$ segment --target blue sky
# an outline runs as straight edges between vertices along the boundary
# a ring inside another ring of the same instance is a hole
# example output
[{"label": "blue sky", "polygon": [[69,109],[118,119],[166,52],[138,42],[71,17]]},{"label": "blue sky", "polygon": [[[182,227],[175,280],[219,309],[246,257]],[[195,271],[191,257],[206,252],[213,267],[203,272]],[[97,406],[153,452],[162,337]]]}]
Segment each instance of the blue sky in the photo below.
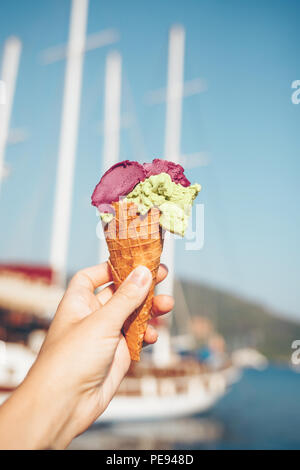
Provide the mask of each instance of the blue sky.
[{"label": "blue sky", "polygon": [[[76,166],[71,235],[68,262],[69,271],[97,262],[98,245],[95,233],[96,223],[95,211],[90,206],[90,195],[102,172],[101,158],[103,139],[100,130],[103,114],[104,65],[107,52],[114,48],[122,53],[124,72],[122,103],[122,114],[130,116],[130,126],[121,131],[121,159],[151,159],[164,153],[165,104],[147,106],[145,99],[146,93],[166,85],[168,28],[175,23],[181,23],[186,29],[185,80],[201,77],[207,81],[207,92],[185,99],[183,108],[182,153],[207,152],[210,156],[210,165],[187,170],[187,177],[202,184],[203,191],[198,201],[205,203],[205,246],[200,252],[186,252],[182,241],[177,242],[176,275],[219,286],[260,302],[283,314],[292,314],[300,319],[300,282],[299,148],[300,106],[291,103],[292,82],[300,78],[300,59],[297,49],[300,39],[299,17],[300,3],[296,0],[216,0],[154,1],[90,0],[88,32],[93,33],[108,28],[118,28],[121,38],[117,45],[89,52],[85,55],[80,125]],[[0,57],[4,40],[13,33],[24,41],[11,127],[27,129],[27,141],[7,147],[6,161],[12,170],[10,176],[3,184],[0,195],[1,230],[0,235],[0,260],[48,263],[65,62],[43,65],[40,58],[42,50],[67,42],[70,7],[70,0],[2,0],[0,4]]]}]

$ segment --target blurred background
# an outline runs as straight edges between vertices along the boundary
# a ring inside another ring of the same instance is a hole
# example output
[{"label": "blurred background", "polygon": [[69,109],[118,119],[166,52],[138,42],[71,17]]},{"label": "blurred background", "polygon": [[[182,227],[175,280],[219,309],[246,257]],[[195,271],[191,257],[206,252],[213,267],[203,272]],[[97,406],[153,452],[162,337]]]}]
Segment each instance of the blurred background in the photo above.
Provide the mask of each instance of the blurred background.
[{"label": "blurred background", "polygon": [[299,185],[300,61],[298,57],[300,3],[296,0],[209,0],[124,1],[118,0],[0,0],[0,400],[4,400],[22,379],[35,358],[69,277],[78,269],[95,264],[106,256],[104,243],[96,236],[97,217],[89,198],[102,173],[114,163],[126,159],[144,162],[159,157],[182,163],[190,180],[203,186],[197,201],[204,206],[204,245],[188,251],[185,240],[174,240],[165,255],[173,274],[161,289],[175,294],[176,306],[167,324],[157,324],[161,336],[155,348],[146,348],[141,364],[133,365],[113,402],[98,423],[71,444],[72,449],[299,449],[300,335],[300,254]]}]

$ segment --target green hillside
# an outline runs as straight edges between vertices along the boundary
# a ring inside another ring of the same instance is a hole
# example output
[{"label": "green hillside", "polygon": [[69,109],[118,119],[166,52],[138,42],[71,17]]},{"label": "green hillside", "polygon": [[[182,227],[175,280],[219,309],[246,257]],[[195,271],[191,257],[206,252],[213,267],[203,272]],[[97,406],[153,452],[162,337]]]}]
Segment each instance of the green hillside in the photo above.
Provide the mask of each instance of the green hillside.
[{"label": "green hillside", "polygon": [[182,288],[175,288],[175,301],[177,301],[177,310],[175,313],[176,318],[182,308],[183,297],[191,315],[200,315],[209,317],[213,322],[218,332],[222,334],[226,340],[229,351],[238,347],[252,346],[256,348],[271,359],[278,360],[289,360],[292,352],[291,345],[295,339],[300,339],[300,323],[293,322],[292,320],[280,318],[262,306],[255,303],[238,297],[232,294],[205,285],[188,282],[181,282]]}]

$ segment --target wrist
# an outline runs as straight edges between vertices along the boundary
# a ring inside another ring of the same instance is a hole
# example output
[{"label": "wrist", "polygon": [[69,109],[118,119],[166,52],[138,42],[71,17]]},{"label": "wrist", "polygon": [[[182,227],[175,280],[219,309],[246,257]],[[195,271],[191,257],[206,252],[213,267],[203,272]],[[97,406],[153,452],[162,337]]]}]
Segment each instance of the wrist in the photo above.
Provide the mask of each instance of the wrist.
[{"label": "wrist", "polygon": [[50,364],[36,364],[23,383],[24,394],[27,394],[31,410],[31,419],[33,436],[37,430],[35,441],[39,449],[64,449],[71,441],[74,436],[70,432],[72,425],[72,419],[75,412],[78,400],[74,394],[72,389],[68,390],[65,386],[64,380],[55,373],[55,369],[52,374]]}]

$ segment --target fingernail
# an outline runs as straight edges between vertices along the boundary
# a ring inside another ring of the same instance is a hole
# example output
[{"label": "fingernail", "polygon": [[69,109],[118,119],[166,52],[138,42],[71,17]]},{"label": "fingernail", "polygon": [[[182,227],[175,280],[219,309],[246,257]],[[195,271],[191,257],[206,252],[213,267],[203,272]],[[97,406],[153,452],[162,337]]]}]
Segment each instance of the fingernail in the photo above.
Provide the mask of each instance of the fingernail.
[{"label": "fingernail", "polygon": [[137,287],[144,287],[149,282],[151,275],[149,269],[144,266],[139,266],[131,273],[130,278],[130,282],[134,283]]}]

